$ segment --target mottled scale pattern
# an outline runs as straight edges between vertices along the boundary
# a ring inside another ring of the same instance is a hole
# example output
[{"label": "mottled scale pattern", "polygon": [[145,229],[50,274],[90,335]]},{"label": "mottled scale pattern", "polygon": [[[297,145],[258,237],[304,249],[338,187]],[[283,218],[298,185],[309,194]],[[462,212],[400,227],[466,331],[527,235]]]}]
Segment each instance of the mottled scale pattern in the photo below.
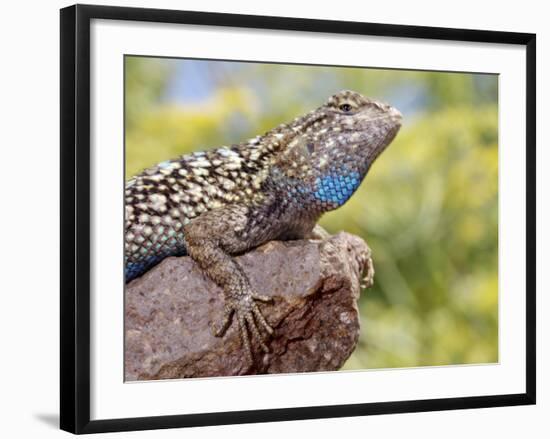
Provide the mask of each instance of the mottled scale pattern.
[{"label": "mottled scale pattern", "polygon": [[178,159],[162,162],[128,181],[125,190],[125,238],[126,280],[129,281],[142,274],[167,256],[185,255],[186,251],[183,239],[183,228],[189,221],[205,212],[233,202],[251,198],[253,194],[254,178],[258,169],[256,162],[250,160],[250,155],[255,158],[260,158],[261,154],[252,152],[254,146],[251,141],[249,154],[242,154],[238,147],[223,147],[207,152],[199,152],[183,156]]}]

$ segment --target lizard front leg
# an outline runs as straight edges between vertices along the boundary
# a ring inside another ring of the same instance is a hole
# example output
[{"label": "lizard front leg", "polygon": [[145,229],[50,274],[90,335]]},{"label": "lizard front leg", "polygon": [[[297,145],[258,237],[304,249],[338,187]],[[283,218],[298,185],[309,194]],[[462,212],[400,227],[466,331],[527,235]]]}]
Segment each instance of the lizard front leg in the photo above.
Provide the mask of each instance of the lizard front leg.
[{"label": "lizard front leg", "polygon": [[215,330],[215,336],[222,336],[230,325],[233,316],[236,318],[247,357],[251,365],[253,361],[249,331],[255,337],[264,351],[269,352],[259,328],[271,335],[273,330],[267,322],[258,307],[256,300],[265,301],[271,301],[269,297],[256,294],[251,288],[248,280],[243,270],[231,255],[245,251],[259,243],[244,238],[239,232],[247,225],[247,207],[231,205],[204,213],[187,224],[184,228],[184,238],[188,254],[196,262],[206,275],[224,290],[225,298],[224,312],[221,324]]}]

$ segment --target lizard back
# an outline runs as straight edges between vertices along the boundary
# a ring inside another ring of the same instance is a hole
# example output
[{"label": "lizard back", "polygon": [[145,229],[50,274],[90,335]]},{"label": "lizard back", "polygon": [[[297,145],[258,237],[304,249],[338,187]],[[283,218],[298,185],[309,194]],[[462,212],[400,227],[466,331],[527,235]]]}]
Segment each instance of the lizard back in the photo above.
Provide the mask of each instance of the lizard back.
[{"label": "lizard back", "polygon": [[183,227],[190,221],[203,213],[231,203],[247,201],[260,196],[259,189],[267,175],[268,163],[280,144],[281,136],[274,136],[269,142],[265,141],[269,134],[241,144],[188,154],[175,159],[162,162],[141,172],[126,183],[125,192],[125,277],[127,282],[141,275],[168,256],[182,256],[187,254],[183,237]]}]

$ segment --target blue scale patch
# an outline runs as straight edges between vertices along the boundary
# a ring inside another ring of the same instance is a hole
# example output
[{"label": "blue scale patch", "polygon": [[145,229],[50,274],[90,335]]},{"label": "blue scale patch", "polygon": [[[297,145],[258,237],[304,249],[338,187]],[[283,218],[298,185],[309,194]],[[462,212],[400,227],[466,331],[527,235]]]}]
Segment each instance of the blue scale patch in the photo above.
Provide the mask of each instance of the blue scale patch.
[{"label": "blue scale patch", "polygon": [[316,179],[315,185],[316,189],[314,193],[315,198],[321,201],[330,202],[340,206],[348,200],[358,187],[361,181],[360,178],[360,174],[356,172],[351,172],[346,174],[339,174],[335,173]]},{"label": "blue scale patch", "polygon": [[165,258],[169,256],[183,256],[187,254],[185,248],[176,248],[177,241],[173,238],[170,243],[174,245],[172,251],[166,251],[153,256],[140,256],[138,261],[125,263],[125,282],[127,283],[136,278],[144,274],[154,266],[159,263]]},{"label": "blue scale patch", "polygon": [[138,262],[127,262],[125,265],[125,281],[128,282],[135,278],[140,276],[150,269],[151,267],[155,265],[163,259],[163,256],[152,256]]}]

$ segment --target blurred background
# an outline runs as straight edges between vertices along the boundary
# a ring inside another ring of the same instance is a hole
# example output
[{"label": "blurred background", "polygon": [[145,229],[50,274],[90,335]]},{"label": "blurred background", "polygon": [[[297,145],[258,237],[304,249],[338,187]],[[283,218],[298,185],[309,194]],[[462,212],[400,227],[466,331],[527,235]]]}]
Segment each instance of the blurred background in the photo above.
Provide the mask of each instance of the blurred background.
[{"label": "blurred background", "polygon": [[361,334],[357,348],[343,369],[386,368],[498,362],[498,77],[494,75],[252,63],[150,58],[127,56],[125,62],[126,179],[156,163],[186,153],[239,142],[267,131],[321,105],[330,95],[343,89],[350,89],[391,104],[404,113],[403,127],[394,141],[375,163],[359,189],[345,205],[323,217],[320,222],[331,234],[343,230],[361,236],[372,249],[376,272],[374,287],[362,292],[360,302]]}]

